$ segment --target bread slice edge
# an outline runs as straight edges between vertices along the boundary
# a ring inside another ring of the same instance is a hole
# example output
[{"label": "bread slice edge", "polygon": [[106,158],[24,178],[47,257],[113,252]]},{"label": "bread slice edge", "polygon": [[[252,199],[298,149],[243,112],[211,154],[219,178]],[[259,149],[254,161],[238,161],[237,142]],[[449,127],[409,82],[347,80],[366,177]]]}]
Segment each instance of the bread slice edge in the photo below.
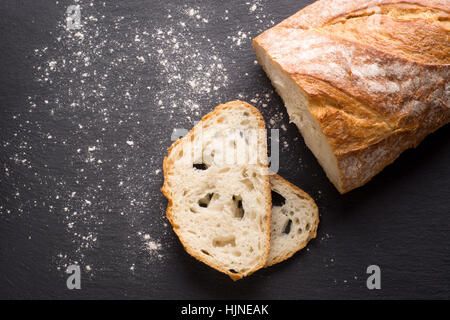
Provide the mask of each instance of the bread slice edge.
[{"label": "bread slice edge", "polygon": [[[265,122],[259,110],[253,106],[243,101],[236,100],[217,106],[214,110],[203,117],[185,137],[174,142],[168,150],[168,154],[164,159],[163,163],[164,179],[164,183],[161,191],[168,200],[168,204],[166,212],[167,217],[172,226],[174,231],[184,248],[186,252],[196,259],[204,263],[210,267],[227,275],[233,280],[236,281],[248,276],[265,266],[270,252],[271,211],[271,207],[269,204],[266,214],[267,227],[268,232],[266,245],[265,245],[263,257],[260,263],[244,274],[235,274],[226,269],[208,262],[191,248],[177,229],[173,217],[173,197],[167,184],[168,178],[168,173],[172,164],[169,158],[172,151],[178,144],[182,143],[184,139],[188,137],[200,126],[208,119],[218,114],[222,109],[237,106],[245,106],[255,117],[259,119],[258,127],[264,130],[266,129]],[[263,177],[266,182],[266,191],[267,199],[271,200],[271,188],[269,179],[268,162],[267,160],[262,169],[267,173]],[[267,141],[264,141],[265,145],[266,154],[267,156]]]},{"label": "bread slice edge", "polygon": [[300,251],[306,247],[311,240],[317,238],[317,233],[318,227],[320,220],[319,215],[319,211],[317,205],[311,196],[301,189],[295,185],[291,183],[282,177],[278,175],[272,175],[270,178],[271,182],[271,186],[272,190],[275,183],[281,184],[290,189],[291,192],[299,195],[306,200],[307,200],[313,209],[314,210],[313,215],[315,218],[315,223],[308,232],[308,236],[306,240],[298,245],[296,249],[291,251],[283,256],[278,258],[271,261],[268,260],[265,267],[269,267],[282,262],[290,258]]}]

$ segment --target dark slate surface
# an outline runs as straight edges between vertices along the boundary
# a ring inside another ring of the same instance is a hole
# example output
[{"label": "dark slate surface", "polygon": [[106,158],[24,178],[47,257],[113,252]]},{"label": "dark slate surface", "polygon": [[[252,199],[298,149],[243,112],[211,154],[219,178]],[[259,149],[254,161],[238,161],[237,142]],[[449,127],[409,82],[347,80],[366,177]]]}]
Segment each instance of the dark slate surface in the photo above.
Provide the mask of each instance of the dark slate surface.
[{"label": "dark slate surface", "polygon": [[[229,35],[241,38],[238,32],[243,30],[250,38],[305,6],[308,1],[166,1],[141,0],[119,1],[81,1],[84,40],[81,44],[66,37],[76,32],[61,29],[67,7],[76,1],[30,1],[2,0],[0,4],[1,19],[0,86],[0,298],[118,298],[197,299],[412,298],[450,298],[450,217],[450,160],[449,127],[445,127],[427,138],[417,149],[408,151],[367,185],[344,196],[339,195],[327,179],[293,125],[289,125],[282,103],[259,66],[254,64],[255,58],[248,38],[239,45]],[[164,219],[165,200],[158,190],[162,186],[161,163],[174,127],[190,127],[217,104],[240,97],[249,100],[262,94],[255,102],[268,122],[280,113],[272,127],[279,128],[285,123],[287,131],[281,130],[281,140],[289,145],[282,149],[280,174],[301,187],[316,199],[322,215],[318,238],[304,251],[288,261],[236,283],[196,261],[185,253]],[[226,86],[214,75],[208,81],[221,87],[208,94],[185,84],[198,65],[207,66],[213,55],[217,56],[226,68],[226,73],[213,69],[218,76],[227,74]],[[70,292],[66,287],[65,266],[77,262],[82,268],[82,290]],[[374,263],[382,269],[382,291],[369,291],[366,287],[366,268]],[[165,35],[172,26],[177,39],[187,40],[177,51],[162,39],[151,37],[159,29]],[[146,250],[144,233],[161,246],[156,252]],[[189,99],[200,106],[197,114],[182,103]],[[82,66],[74,54],[90,57],[90,64]],[[197,10],[202,18],[197,22],[187,13],[190,8]],[[97,84],[103,85],[103,97],[91,92]],[[166,81],[177,72],[182,76],[171,84]],[[199,49],[200,57],[181,57],[189,55]],[[48,64],[57,60],[57,66],[51,69]],[[160,62],[168,57],[169,67]],[[184,20],[188,29],[179,27]],[[60,67],[65,57],[67,66]],[[157,104],[161,99],[165,109]],[[141,62],[135,57],[146,57]]]}]

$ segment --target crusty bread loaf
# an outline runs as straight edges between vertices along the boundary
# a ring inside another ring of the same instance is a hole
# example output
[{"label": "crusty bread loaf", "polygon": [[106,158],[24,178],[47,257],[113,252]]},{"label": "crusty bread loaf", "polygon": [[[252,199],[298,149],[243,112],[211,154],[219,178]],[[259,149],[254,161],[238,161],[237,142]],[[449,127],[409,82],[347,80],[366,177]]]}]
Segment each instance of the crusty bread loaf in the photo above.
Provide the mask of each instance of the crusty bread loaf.
[{"label": "crusty bread loaf", "polygon": [[302,10],[254,39],[254,48],[261,64],[284,101],[291,120],[298,126],[306,143],[324,169],[328,177],[342,194],[364,184],[397,158],[406,149],[417,146],[426,136],[450,121],[450,8],[448,0],[321,0]]},{"label": "crusty bread loaf", "polygon": [[164,173],[165,179],[162,191],[169,201],[167,216],[186,251],[197,259],[237,280],[249,275],[265,266],[270,248],[271,202],[271,194],[268,171],[267,140],[264,121],[258,110],[244,102],[235,101],[219,106],[201,120],[188,135],[174,143],[164,161]]},{"label": "crusty bread loaf", "polygon": [[271,266],[287,259],[306,246],[311,239],[315,238],[319,222],[319,215],[317,206],[312,198],[299,188],[277,175],[272,175],[270,178],[272,193],[272,219],[271,242],[271,247],[266,266]]}]

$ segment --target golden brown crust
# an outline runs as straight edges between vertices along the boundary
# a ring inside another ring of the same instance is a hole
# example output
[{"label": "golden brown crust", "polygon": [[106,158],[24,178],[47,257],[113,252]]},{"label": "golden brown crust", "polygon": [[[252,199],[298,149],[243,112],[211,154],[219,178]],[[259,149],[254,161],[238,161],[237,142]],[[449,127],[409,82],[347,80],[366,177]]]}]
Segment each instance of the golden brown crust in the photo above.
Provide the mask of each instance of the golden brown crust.
[{"label": "golden brown crust", "polygon": [[[340,192],[344,193],[364,184],[407,149],[416,146],[430,133],[450,122],[450,89],[448,81],[450,77],[450,29],[447,24],[450,20],[448,2],[435,0],[411,0],[397,1],[391,0],[367,1],[323,0],[315,3],[262,34],[254,40],[254,46],[263,50],[280,69],[295,81],[308,98],[310,111],[318,121],[337,159],[341,184],[336,186]],[[380,6],[376,19],[368,14],[361,14],[365,10],[371,13],[374,6]]]},{"label": "golden brown crust", "polygon": [[298,194],[307,199],[313,205],[315,209],[314,214],[316,218],[316,223],[313,228],[308,239],[299,246],[296,251],[292,251],[284,256],[274,260],[270,263],[265,266],[269,267],[286,260],[290,258],[295,254],[307,246],[307,245],[311,240],[316,238],[317,234],[317,231],[320,219],[319,218],[319,211],[317,206],[314,200],[311,196],[302,190],[298,187],[286,180],[282,177],[278,175],[274,175],[270,178],[276,180],[282,184],[286,184]]},{"label": "golden brown crust", "polygon": [[[267,239],[263,262],[258,265],[252,270],[245,274],[235,274],[226,269],[213,264],[208,261],[203,257],[189,247],[180,232],[173,218],[173,199],[170,186],[168,184],[168,176],[172,166],[173,166],[173,160],[171,160],[171,152],[176,146],[192,136],[195,130],[207,120],[214,117],[222,110],[244,105],[252,113],[258,118],[258,128],[265,130],[265,123],[260,111],[248,103],[241,101],[233,101],[217,106],[212,112],[204,116],[200,122],[189,132],[187,136],[174,142],[168,150],[168,156],[164,158],[163,164],[164,178],[164,183],[161,191],[168,200],[168,206],[166,211],[166,215],[180,241],[188,254],[192,256],[196,259],[217,270],[228,275],[232,280],[236,281],[252,274],[258,270],[264,267],[270,251],[271,212],[270,205],[266,214],[267,220],[267,229],[269,233]],[[264,163],[264,170],[268,173],[263,177],[266,181],[266,191],[267,197],[271,202],[271,191],[268,172],[268,163]]]},{"label": "golden brown crust", "polygon": [[448,2],[447,0],[320,0],[308,6],[282,22],[278,25],[286,27],[306,29],[319,28],[337,19],[351,15],[352,13],[376,7],[381,7],[391,5],[400,5],[404,4],[415,5],[443,11],[448,13],[450,12]]},{"label": "golden brown crust", "polygon": [[384,52],[423,64],[441,65],[450,63],[450,50],[448,32],[450,28],[450,14],[440,11],[409,5],[387,6],[379,8],[379,14],[369,14],[365,11],[352,13],[351,17],[345,17],[326,25],[322,28],[324,32],[337,35],[341,38],[357,42]]}]

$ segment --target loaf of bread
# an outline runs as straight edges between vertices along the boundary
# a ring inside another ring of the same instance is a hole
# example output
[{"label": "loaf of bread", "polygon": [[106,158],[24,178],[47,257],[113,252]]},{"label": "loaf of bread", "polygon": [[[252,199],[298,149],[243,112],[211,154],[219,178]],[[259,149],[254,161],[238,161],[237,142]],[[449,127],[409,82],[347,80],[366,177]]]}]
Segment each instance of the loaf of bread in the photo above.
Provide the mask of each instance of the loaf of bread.
[{"label": "loaf of bread", "polygon": [[268,170],[267,141],[264,121],[258,110],[244,102],[234,101],[220,106],[201,120],[188,135],[174,143],[164,161],[164,173],[165,179],[162,191],[169,201],[167,212],[167,216],[186,251],[197,259],[237,280],[249,275],[265,266],[270,248],[271,212],[271,194]]},{"label": "loaf of bread", "polygon": [[297,252],[305,247],[311,239],[315,238],[319,222],[319,215],[317,206],[312,198],[302,190],[287,181],[278,175],[271,175],[270,180],[272,195],[272,216],[271,239],[271,247],[266,266],[270,266],[283,261],[291,257]]},{"label": "loaf of bread", "polygon": [[344,193],[363,185],[398,157],[405,150],[416,146],[428,135],[450,121],[450,4],[448,0],[321,0],[305,8],[254,39],[254,47],[259,61],[284,101],[291,120],[297,125],[306,143],[324,169],[328,177],[340,192]]}]

